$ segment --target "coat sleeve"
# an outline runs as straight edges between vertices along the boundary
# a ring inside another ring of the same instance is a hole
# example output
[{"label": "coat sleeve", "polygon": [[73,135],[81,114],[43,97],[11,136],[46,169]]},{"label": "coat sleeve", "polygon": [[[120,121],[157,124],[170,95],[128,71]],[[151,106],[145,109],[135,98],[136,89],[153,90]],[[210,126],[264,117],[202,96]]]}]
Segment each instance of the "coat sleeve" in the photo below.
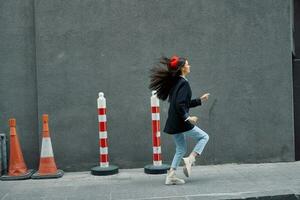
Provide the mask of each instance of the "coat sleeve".
[{"label": "coat sleeve", "polygon": [[202,103],[200,98],[195,98],[197,99],[194,99],[189,102],[189,106],[190,108],[198,106],[200,106]]},{"label": "coat sleeve", "polygon": [[188,100],[187,102],[188,92],[188,87],[187,83],[184,83],[178,90],[178,91],[175,102],[176,108],[176,110],[182,118],[184,120],[186,120],[189,116],[188,112],[187,111],[187,107],[189,104]]}]

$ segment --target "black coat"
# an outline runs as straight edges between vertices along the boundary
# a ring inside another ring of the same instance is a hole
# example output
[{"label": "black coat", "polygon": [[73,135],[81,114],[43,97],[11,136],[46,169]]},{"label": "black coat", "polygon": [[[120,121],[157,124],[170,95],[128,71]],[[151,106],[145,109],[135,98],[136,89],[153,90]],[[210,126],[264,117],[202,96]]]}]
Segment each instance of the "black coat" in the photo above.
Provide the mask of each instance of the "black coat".
[{"label": "black coat", "polygon": [[192,92],[189,84],[187,80],[182,77],[180,77],[173,88],[171,90],[169,94],[169,101],[170,105],[169,107],[168,116],[164,130],[164,132],[168,133],[169,134],[176,134],[190,130],[194,128],[194,125],[192,124],[187,120],[186,120],[189,116],[189,108],[195,107],[201,105],[201,99],[199,98],[191,100]]}]

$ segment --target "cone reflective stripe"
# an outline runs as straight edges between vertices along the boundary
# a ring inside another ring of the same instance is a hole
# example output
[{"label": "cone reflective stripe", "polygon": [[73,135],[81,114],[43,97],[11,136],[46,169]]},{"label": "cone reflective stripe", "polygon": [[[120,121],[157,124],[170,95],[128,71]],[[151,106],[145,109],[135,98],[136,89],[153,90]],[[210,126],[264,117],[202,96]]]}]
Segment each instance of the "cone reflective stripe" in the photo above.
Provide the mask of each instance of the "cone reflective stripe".
[{"label": "cone reflective stripe", "polygon": [[152,130],[152,134],[153,154],[153,165],[146,165],[144,168],[145,173],[150,174],[160,174],[167,173],[167,170],[171,167],[168,165],[166,165],[162,163],[162,158],[161,153],[162,155],[160,136],[161,138],[160,121],[160,110],[159,99],[157,98],[156,91],[152,91],[152,95],[150,99],[151,101],[151,110]]},{"label": "cone reflective stripe", "polygon": [[47,157],[53,158],[53,152],[52,148],[51,139],[49,137],[45,137],[44,139],[43,137],[42,144],[41,158],[49,158]]},{"label": "cone reflective stripe", "polygon": [[100,92],[97,100],[98,118],[99,142],[98,140],[99,146],[99,161],[100,165],[92,168],[91,170],[91,174],[96,175],[110,175],[118,173],[118,166],[112,165],[109,164],[108,147],[108,140],[107,127],[106,106],[106,100],[104,96],[104,93]]},{"label": "cone reflective stripe", "polygon": [[57,168],[54,157],[52,146],[49,129],[48,120],[48,116],[47,114],[43,114],[42,119],[43,126],[42,135],[43,133],[42,141],[40,158],[39,169],[32,177],[33,179],[54,178],[58,178],[63,176],[63,171],[58,169]]},{"label": "cone reflective stripe", "polygon": [[158,166],[162,165],[161,153],[160,134],[160,113],[159,100],[156,95],[154,90],[152,93],[151,100],[151,104],[152,122],[152,131],[153,149],[153,164],[154,166]]},{"label": "cone reflective stripe", "polygon": [[99,144],[100,152],[99,156],[100,164],[101,167],[109,167],[108,154],[108,149],[107,134],[107,130],[106,107],[106,100],[103,93],[99,93],[99,97],[97,101],[98,107],[98,114],[99,132]]},{"label": "cone reflective stripe", "polygon": [[21,149],[18,136],[16,130],[16,119],[12,118],[13,119],[9,119],[10,135],[10,150],[9,165],[8,174],[1,177],[0,179],[3,180],[19,180],[26,179],[30,178],[34,171],[32,170],[28,170],[28,169],[25,163]]}]

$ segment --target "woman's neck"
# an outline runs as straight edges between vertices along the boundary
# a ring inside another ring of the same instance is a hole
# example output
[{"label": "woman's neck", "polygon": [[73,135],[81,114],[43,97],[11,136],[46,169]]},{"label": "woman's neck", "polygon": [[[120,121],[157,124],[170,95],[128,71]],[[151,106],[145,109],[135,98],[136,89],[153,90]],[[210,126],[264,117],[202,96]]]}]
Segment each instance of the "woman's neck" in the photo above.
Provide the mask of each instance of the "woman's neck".
[{"label": "woman's neck", "polygon": [[184,77],[185,78],[186,78],[186,74],[181,74],[180,76]]}]

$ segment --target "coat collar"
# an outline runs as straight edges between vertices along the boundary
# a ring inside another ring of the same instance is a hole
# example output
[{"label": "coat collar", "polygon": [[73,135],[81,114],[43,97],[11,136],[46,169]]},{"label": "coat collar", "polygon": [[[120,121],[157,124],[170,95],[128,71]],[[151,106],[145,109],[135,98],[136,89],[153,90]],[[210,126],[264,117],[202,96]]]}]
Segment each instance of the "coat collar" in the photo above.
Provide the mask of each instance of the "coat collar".
[{"label": "coat collar", "polygon": [[181,75],[179,76],[183,78],[187,81],[189,80],[185,77]]}]

